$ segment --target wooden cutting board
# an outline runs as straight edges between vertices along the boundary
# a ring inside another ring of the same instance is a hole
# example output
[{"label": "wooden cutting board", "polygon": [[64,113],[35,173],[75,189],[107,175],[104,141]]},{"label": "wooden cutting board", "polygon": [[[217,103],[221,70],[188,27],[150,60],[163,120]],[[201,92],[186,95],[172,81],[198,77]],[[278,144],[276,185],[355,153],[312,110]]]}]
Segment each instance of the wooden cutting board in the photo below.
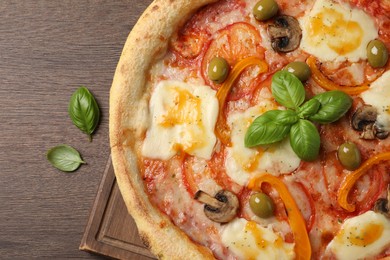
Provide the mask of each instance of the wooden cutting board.
[{"label": "wooden cutting board", "polygon": [[88,221],[79,249],[119,259],[143,260],[155,258],[143,244],[140,238],[134,221],[128,213],[117,184],[111,160],[109,159],[104,172]]}]

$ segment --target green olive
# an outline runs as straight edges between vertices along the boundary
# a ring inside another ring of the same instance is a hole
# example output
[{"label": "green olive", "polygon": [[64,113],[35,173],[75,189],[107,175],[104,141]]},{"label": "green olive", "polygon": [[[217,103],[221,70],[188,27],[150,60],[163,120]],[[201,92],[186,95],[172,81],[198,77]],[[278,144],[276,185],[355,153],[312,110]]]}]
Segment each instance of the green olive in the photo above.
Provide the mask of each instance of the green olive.
[{"label": "green olive", "polygon": [[251,196],[249,202],[250,207],[253,213],[258,216],[262,218],[267,218],[273,216],[274,212],[274,204],[271,198],[267,195],[263,193],[256,193],[252,195]]},{"label": "green olive", "polygon": [[370,41],[366,48],[368,61],[370,65],[374,68],[377,68],[385,66],[387,62],[388,58],[388,51],[386,47],[382,41],[378,40],[374,40]]},{"label": "green olive", "polygon": [[309,67],[305,62],[296,61],[288,64],[284,69],[293,74],[297,77],[302,81],[306,81],[311,75],[311,71]]},{"label": "green olive", "polygon": [[277,2],[276,4],[275,0],[261,0],[257,2],[253,9],[253,14],[256,19],[260,21],[264,21],[269,19],[276,15],[278,11],[279,8]]},{"label": "green olive", "polygon": [[339,146],[337,155],[340,162],[346,169],[351,170],[351,171],[356,169],[360,166],[361,162],[361,157],[360,152],[358,148],[354,143],[346,142]]},{"label": "green olive", "polygon": [[215,57],[211,59],[211,60],[208,67],[208,77],[213,81],[217,83],[221,83],[227,78],[229,71],[229,66],[226,60],[220,57]]}]

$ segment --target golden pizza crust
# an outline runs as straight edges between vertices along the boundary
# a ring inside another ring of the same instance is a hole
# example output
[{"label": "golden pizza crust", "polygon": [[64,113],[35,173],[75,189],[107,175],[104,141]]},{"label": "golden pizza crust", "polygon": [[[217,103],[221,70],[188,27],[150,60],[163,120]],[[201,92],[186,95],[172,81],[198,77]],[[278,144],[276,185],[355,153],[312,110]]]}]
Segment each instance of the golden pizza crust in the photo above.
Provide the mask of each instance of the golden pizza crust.
[{"label": "golden pizza crust", "polygon": [[115,73],[110,94],[110,116],[109,120],[110,142],[113,164],[118,184],[129,213],[133,216],[138,227],[141,238],[154,254],[160,258],[173,259],[214,259],[213,255],[209,249],[198,245],[191,241],[185,233],[172,224],[170,220],[151,204],[144,189],[144,185],[138,167],[138,160],[136,151],[139,146],[147,128],[148,102],[150,94],[145,82],[151,65],[166,53],[169,39],[186,20],[200,7],[217,0],[155,0],[146,10],[135,25],[126,42]]}]

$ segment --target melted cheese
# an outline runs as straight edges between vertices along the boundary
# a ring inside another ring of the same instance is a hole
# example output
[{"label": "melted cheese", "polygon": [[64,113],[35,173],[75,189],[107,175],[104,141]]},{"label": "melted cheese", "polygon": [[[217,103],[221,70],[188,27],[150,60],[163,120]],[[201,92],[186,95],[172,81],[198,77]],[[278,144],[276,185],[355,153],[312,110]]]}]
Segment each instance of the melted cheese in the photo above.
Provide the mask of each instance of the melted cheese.
[{"label": "melted cheese", "polygon": [[232,147],[227,148],[227,156],[225,162],[227,173],[234,181],[241,185],[246,185],[252,175],[256,173],[267,172],[276,175],[285,173],[289,173],[298,167],[300,163],[299,157],[295,154],[290,145],[288,138],[280,142],[274,144],[261,146],[254,148],[249,148],[245,147],[244,140],[245,134],[249,126],[255,118],[268,110],[277,108],[271,101],[263,100],[259,105],[249,109],[244,112],[239,112],[232,114],[229,118],[229,122],[231,126],[231,135]]},{"label": "melted cheese", "polygon": [[329,244],[327,248],[327,253],[330,253],[334,255],[339,259],[344,259],[348,260],[369,258],[382,252],[387,247],[390,245],[390,220],[381,214],[369,211],[363,214],[346,220],[342,225],[340,230],[335,237]]},{"label": "melted cheese", "polygon": [[225,226],[222,232],[222,243],[241,259],[292,259],[295,257],[294,244],[284,242],[281,236],[275,233],[270,225],[266,228],[259,225],[252,221],[248,221],[242,218],[237,218]]},{"label": "melted cheese", "polygon": [[300,20],[302,31],[302,35],[301,48],[311,54],[324,61],[343,61],[348,60],[355,63],[361,59],[366,59],[366,47],[368,42],[378,37],[378,31],[372,18],[360,9],[350,7],[347,3],[342,5],[331,0],[317,0],[309,14]]},{"label": "melted cheese", "polygon": [[390,132],[390,75],[390,71],[387,71],[379,78],[371,84],[370,89],[362,93],[361,96],[365,103],[371,105],[376,108],[378,113],[377,120],[377,124],[383,129]]},{"label": "melted cheese", "polygon": [[162,81],[156,87],[152,95],[149,106],[151,117],[151,123],[145,138],[142,149],[142,155],[146,157],[167,160],[180,151],[206,159],[210,159],[216,142],[216,138],[214,134],[214,129],[218,113],[218,101],[215,95],[215,91],[206,86],[192,85],[175,81]]}]

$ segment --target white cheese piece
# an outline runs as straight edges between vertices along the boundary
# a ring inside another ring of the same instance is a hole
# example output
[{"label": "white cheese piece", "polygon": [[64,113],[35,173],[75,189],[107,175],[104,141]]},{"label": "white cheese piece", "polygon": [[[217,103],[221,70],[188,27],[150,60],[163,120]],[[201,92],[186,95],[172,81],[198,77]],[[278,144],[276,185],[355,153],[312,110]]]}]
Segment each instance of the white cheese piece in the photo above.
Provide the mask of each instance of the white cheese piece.
[{"label": "white cheese piece", "polygon": [[380,213],[376,213],[373,211],[369,211],[363,214],[346,220],[342,225],[340,230],[333,240],[327,245],[326,253],[335,255],[338,260],[347,260],[364,259],[372,257],[379,254],[390,245],[390,220]]},{"label": "white cheese piece", "polygon": [[343,61],[348,60],[352,62],[356,62],[367,58],[366,51],[366,47],[369,42],[378,37],[378,30],[375,26],[374,19],[361,10],[352,7],[346,3],[342,4],[338,2],[330,0],[317,0],[309,13],[300,20],[302,31],[302,38],[300,46],[303,50],[315,56],[322,61]]},{"label": "white cheese piece", "polygon": [[361,94],[361,96],[365,103],[371,105],[376,108],[378,113],[377,120],[377,124],[383,129],[390,132],[390,110],[389,112],[390,106],[390,71],[386,71],[382,76],[372,83],[369,89]]},{"label": "white cheese piece", "polygon": [[152,95],[149,106],[151,118],[151,124],[147,131],[145,139],[142,148],[142,155],[146,157],[166,160],[172,157],[179,151],[183,151],[191,155],[197,156],[206,159],[210,159],[216,142],[216,138],[214,133],[214,129],[218,113],[218,101],[215,95],[217,93],[207,86],[189,84],[177,81],[161,81],[156,87]]},{"label": "white cheese piece", "polygon": [[294,243],[287,243],[283,241],[282,237],[277,234],[273,231],[271,226],[266,227],[266,228],[259,225],[252,221],[248,221],[242,218],[238,218],[225,225],[221,236],[223,244],[227,247],[240,259],[294,259],[295,255],[294,248]]},{"label": "white cheese piece", "polygon": [[244,140],[247,129],[254,119],[270,109],[276,109],[275,105],[270,101],[264,100],[256,106],[248,109],[244,112],[237,112],[231,115],[228,120],[231,127],[231,136],[232,146],[228,148],[225,163],[227,174],[236,182],[241,185],[246,185],[251,177],[259,173],[267,172],[274,175],[279,175],[285,173],[290,173],[300,165],[300,158],[296,155],[292,149],[288,138],[280,142],[274,144],[261,146],[254,148],[249,148],[245,147]]}]

